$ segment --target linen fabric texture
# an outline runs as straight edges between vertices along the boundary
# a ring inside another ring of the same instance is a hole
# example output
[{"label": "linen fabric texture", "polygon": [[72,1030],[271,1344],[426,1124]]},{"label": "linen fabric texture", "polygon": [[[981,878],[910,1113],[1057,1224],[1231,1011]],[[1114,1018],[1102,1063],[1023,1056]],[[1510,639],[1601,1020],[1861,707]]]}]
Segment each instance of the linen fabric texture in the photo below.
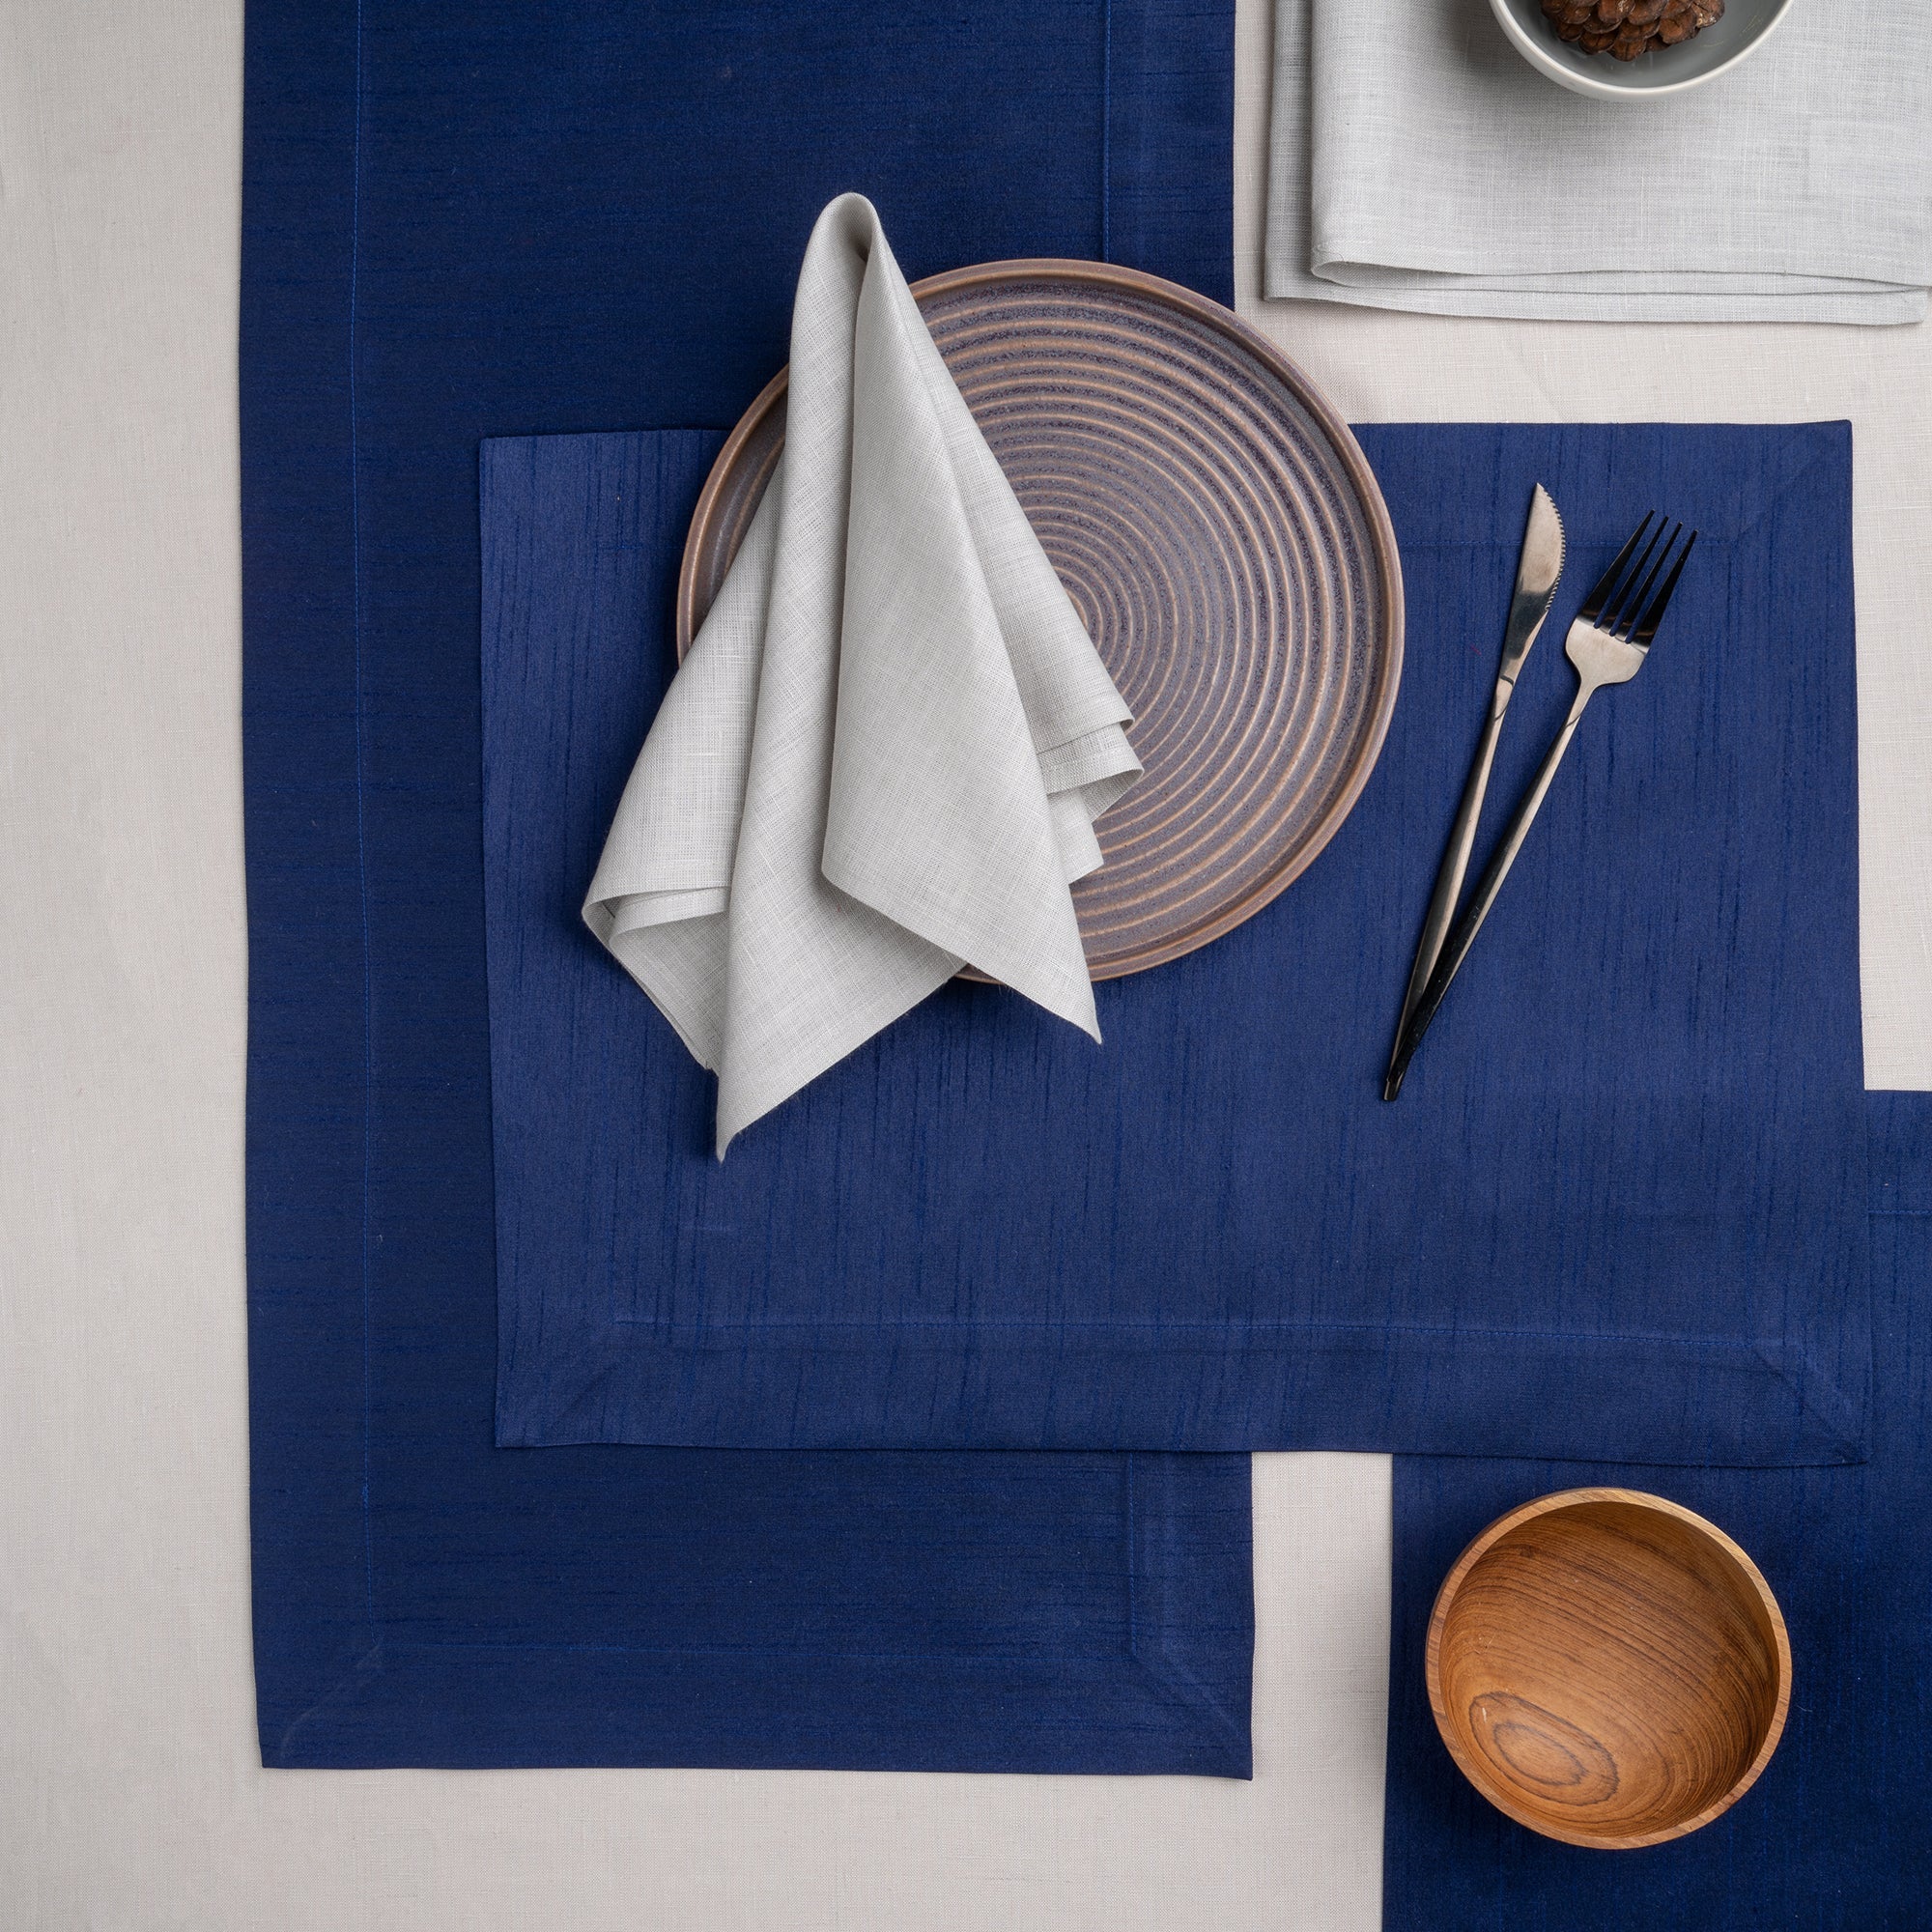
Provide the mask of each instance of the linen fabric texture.
[{"label": "linen fabric texture", "polygon": [[[1932,1094],[1877,1092],[1864,1097],[1870,1120],[1874,1389],[1870,1461],[1856,1466],[1764,1471],[1402,1458],[1397,1463],[1383,1916],[1390,1932],[1479,1932],[1502,1923],[1610,1932],[1634,1925],[1694,1925],[1720,1932],[1801,1925],[1823,1932],[1907,1932],[1923,1924],[1932,1865],[1932,1550],[1923,1530],[1932,1503]],[[1712,1519],[1746,1548],[1769,1580],[1786,1618],[1793,1658],[1793,1691],[1786,1730],[1760,1778],[1731,1810],[1687,1838],[1636,1854],[1606,1856],[1546,1839],[1504,1819],[1460,1775],[1439,1740],[1427,1703],[1422,1659],[1428,1622],[1439,1582],[1467,1541],[1507,1509],[1548,1490],[1600,1483],[1660,1492]]]},{"label": "linen fabric texture", "polygon": [[1693,91],[1654,100],[1607,101],[1570,93],[1530,67],[1508,43],[1483,0],[1406,0],[1371,9],[1345,0],[1277,0],[1264,293],[1448,314],[1618,321],[1768,321],[1893,324],[1921,320],[1932,276],[1932,9],[1798,6],[1745,64]]},{"label": "linen fabric texture", "polygon": [[[788,8],[389,5],[252,0],[247,20],[242,352],[245,785],[249,927],[248,1261],[255,1682],[263,1754],[270,1765],[698,1765],[1246,1774],[1250,1610],[1247,1459],[499,1452],[491,1442],[497,1273],[481,853],[477,442],[491,433],[640,422],[729,424],[779,365],[801,242],[828,196],[857,182],[892,211],[903,259],[922,272],[986,256],[1103,252],[1224,294],[1229,270],[1230,10],[1091,4],[986,8],[972,18],[862,3],[829,26]],[[654,582],[666,586],[717,434],[672,436],[647,526]],[[582,945],[649,1016],[576,919],[600,824],[556,906]]]},{"label": "linen fabric texture", "polygon": [[[499,1179],[517,1169],[518,1208],[499,1215],[499,1440],[517,1445],[623,1439],[751,1446],[1419,1450],[1751,1463],[1856,1460],[1863,1445],[1867,1349],[1857,941],[1856,732],[1846,428],[1444,426],[1361,429],[1401,545],[1408,616],[1403,688],[1379,764],[1333,843],[1278,900],[1204,951],[1096,989],[1102,1049],[1001,988],[952,982],[711,1159],[707,1082],[664,1022],[577,927],[578,862],[560,841],[547,893],[497,899],[506,853],[610,807],[564,782],[550,739],[595,708],[636,638],[609,598],[569,591],[585,682],[515,693],[488,840],[493,958],[517,961],[519,1027],[496,1030]],[[1530,487],[1541,479],[1565,515],[1571,560],[1545,637],[1524,668],[1501,745],[1478,864],[1538,764],[1577,689],[1560,639],[1585,590],[1646,509],[1663,508],[1703,532],[1641,676],[1593,703],[1515,871],[1392,1106],[1378,1093],[1419,924],[1492,686]]]},{"label": "linen fabric texture", "polygon": [[1122,727],[1129,714],[930,337],[869,201],[845,194],[821,213],[806,251],[793,318],[785,440],[778,470],[640,752],[589,889],[583,917],[719,1081],[717,1148],[970,964],[1099,1038],[1070,884],[1102,863],[1093,822],[1141,772]]}]

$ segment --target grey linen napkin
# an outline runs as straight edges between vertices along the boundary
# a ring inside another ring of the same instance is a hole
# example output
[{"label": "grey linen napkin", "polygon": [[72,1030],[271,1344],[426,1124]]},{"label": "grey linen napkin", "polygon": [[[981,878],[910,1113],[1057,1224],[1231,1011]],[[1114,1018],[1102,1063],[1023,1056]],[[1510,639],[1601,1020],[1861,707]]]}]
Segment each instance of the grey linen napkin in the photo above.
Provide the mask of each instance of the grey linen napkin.
[{"label": "grey linen napkin", "polygon": [[845,194],[819,215],[801,270],[793,318],[786,441],[779,468],[725,581],[647,736],[612,824],[583,911],[586,922],[663,1011],[699,1063],[718,1072],[717,1149],[970,964],[1099,1038],[1069,883],[1101,863],[1093,822],[1141,773],[1123,729],[1130,716],[929,336],[868,200]]},{"label": "grey linen napkin", "polygon": [[1902,323],[1923,318],[1932,271],[1932,6],[1801,0],[1762,49],[1705,87],[1646,105],[1598,101],[1565,91],[1530,68],[1507,43],[1484,0],[1277,0],[1264,293],[1451,314],[1603,320]]}]

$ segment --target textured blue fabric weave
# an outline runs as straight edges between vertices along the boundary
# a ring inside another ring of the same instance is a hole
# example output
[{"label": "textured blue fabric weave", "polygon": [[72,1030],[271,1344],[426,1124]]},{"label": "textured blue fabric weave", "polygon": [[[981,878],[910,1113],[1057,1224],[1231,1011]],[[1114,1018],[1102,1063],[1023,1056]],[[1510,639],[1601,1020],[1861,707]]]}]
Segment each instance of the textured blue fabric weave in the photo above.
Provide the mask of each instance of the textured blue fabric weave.
[{"label": "textured blue fabric weave", "polygon": [[[1385,1925],[1404,1932],[1622,1932],[1635,1926],[1696,1927],[1698,1932],[1920,1932],[1932,1919],[1932,1094],[1869,1094],[1874,1366],[1871,1461],[1860,1467],[1705,1471],[1475,1460],[1399,1459],[1396,1469],[1394,1611],[1384,1877]],[[1520,1829],[1489,1806],[1458,1774],[1436,1735],[1423,1688],[1422,1646],[1435,1589],[1463,1546],[1491,1520],[1539,1492],[1600,1482],[1662,1492],[1711,1518],[1750,1551],[1781,1602],[1793,1649],[1793,1696],[1786,1733],[1756,1786],[1717,1822],[1686,1839],[1645,1850],[1605,1854],[1564,1846]]]},{"label": "textured blue fabric weave", "polygon": [[[702,1764],[1246,1774],[1250,1615],[1246,1459],[497,1450],[491,1439],[497,1309],[479,801],[477,442],[533,427],[730,423],[781,358],[793,278],[813,213],[847,186],[874,195],[912,273],[992,255],[1101,252],[1228,293],[1232,7],[1224,0],[1032,0],[940,7],[252,0],[248,12],[242,367],[250,1021],[248,1128],[251,1460],[258,1718],[270,1765]],[[666,439],[651,566],[662,582],[716,437]]]},{"label": "textured blue fabric weave", "polygon": [[[1759,1463],[1856,1461],[1866,1401],[1865,1164],[1858,1007],[1856,749],[1847,427],[1385,425],[1362,430],[1401,544],[1408,617],[1403,690],[1378,771],[1332,844],[1273,906],[1191,957],[1099,988],[1100,1048],[1000,988],[953,983],[711,1158],[709,1083],[656,1010],[576,925],[601,826],[554,783],[526,778],[519,815],[572,818],[550,898],[526,903],[514,943],[553,961],[570,1002],[532,1002],[529,1028],[498,1039],[499,1072],[551,1110],[519,1143],[532,1170],[515,1223],[503,1223],[498,1438],[511,1444],[618,1440],[781,1446],[1332,1448]],[[1647,668],[1599,699],[1395,1106],[1378,1092],[1417,928],[1490,691],[1531,484],[1541,478],[1564,511],[1571,557],[1549,626],[1519,684],[1485,817],[1492,839],[1573,697],[1562,635],[1589,584],[1645,508],[1662,508],[1703,530]],[[616,777],[599,766],[597,810],[607,816]]]}]

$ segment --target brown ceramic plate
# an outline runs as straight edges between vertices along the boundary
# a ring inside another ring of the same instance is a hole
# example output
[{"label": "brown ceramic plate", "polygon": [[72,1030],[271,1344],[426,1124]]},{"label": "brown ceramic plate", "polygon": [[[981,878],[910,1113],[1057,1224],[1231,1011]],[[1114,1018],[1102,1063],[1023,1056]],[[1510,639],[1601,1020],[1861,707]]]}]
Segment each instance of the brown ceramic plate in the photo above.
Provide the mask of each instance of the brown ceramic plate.
[{"label": "brown ceramic plate", "polygon": [[[1204,946],[1264,907],[1310,864],[1350,810],[1378,756],[1399,683],[1404,630],[1400,566],[1386,510],[1367,462],[1340,416],[1292,362],[1220,305],[1173,284],[1116,266],[1025,259],[957,270],[914,285],[931,333],[1136,720],[1129,732],[1147,774],[1097,824],[1106,864],[1073,890],[1089,964],[1095,980],[1141,971]],[[731,433],[701,494],[684,554],[676,619],[680,658],[702,621],[779,459],[785,425],[782,371]]]}]

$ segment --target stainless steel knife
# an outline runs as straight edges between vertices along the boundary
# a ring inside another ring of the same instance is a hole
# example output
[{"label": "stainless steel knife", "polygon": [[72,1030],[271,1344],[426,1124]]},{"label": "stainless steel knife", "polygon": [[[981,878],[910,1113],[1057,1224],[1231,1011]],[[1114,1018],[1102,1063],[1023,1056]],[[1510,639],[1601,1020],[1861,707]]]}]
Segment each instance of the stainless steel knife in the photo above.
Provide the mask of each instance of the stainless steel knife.
[{"label": "stainless steel knife", "polygon": [[1552,498],[1539,482],[1533,490],[1493,696],[1429,905],[1397,1028],[1382,1096],[1392,1100],[1402,1082],[1396,1067],[1407,1023],[1433,974],[1461,896],[1501,726],[1519,674],[1548,612],[1563,564],[1565,545],[1562,522]]}]

